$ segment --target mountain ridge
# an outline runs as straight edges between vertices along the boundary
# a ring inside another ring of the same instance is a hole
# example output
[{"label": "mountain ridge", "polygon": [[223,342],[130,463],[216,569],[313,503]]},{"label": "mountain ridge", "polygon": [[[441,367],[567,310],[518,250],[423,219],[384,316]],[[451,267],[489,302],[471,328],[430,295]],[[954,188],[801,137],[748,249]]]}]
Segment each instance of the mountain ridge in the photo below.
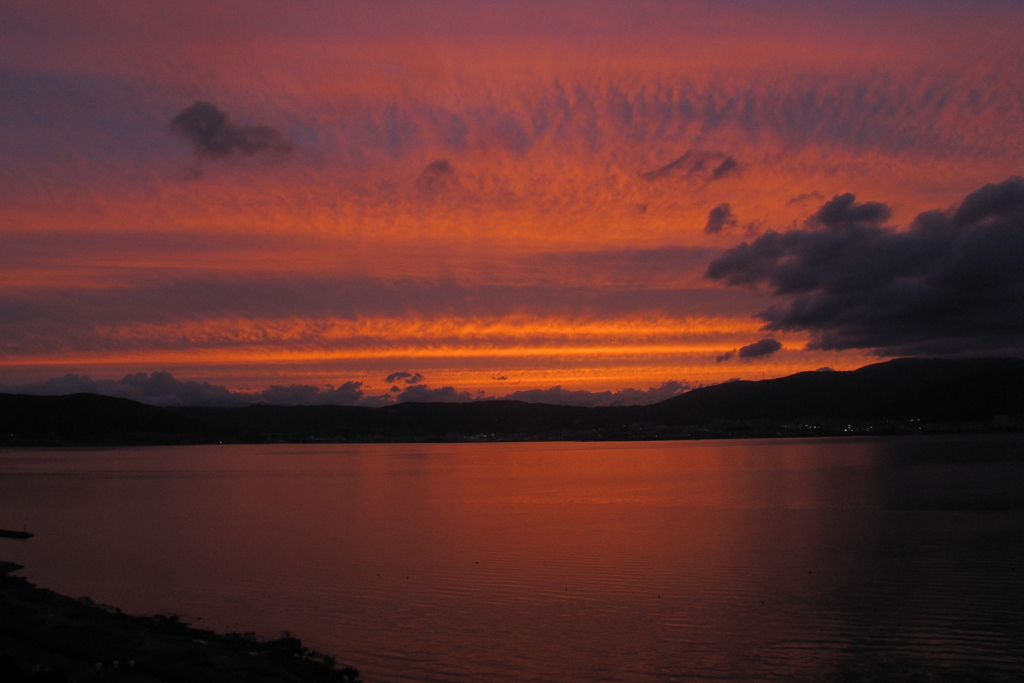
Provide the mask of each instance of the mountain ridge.
[{"label": "mountain ridge", "polygon": [[38,396],[0,394],[0,445],[102,445],[332,441],[620,440],[850,433],[903,433],[921,431],[923,423],[933,430],[1016,428],[1024,421],[1024,358],[935,359],[907,358],[873,364],[852,371],[806,372],[768,380],[731,382],[695,389],[662,402],[646,406],[580,407],[506,400],[487,400],[463,403],[405,403],[377,408],[323,405],[309,406],[252,405],[243,407],[158,407],[100,395]]}]

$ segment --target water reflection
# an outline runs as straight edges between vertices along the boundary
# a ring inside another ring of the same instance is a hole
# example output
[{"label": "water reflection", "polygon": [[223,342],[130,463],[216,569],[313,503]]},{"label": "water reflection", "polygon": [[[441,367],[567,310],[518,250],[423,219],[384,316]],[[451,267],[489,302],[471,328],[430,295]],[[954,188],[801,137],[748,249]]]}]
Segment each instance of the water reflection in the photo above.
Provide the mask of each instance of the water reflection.
[{"label": "water reflection", "polygon": [[1022,438],[752,441],[634,444],[528,444],[216,447],[0,453],[0,522],[34,527],[38,537],[15,551],[35,582],[67,593],[86,594],[136,612],[174,611],[199,617],[213,627],[274,633],[286,629],[358,666],[369,680],[521,681],[804,680],[970,676],[1010,680],[1024,671],[1023,505]]}]

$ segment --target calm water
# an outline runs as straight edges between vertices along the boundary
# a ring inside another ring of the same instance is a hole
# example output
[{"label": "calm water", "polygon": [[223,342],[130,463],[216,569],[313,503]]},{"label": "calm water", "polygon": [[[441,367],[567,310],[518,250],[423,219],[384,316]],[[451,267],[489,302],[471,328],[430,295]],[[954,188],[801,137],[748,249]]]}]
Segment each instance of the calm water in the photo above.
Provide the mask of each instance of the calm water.
[{"label": "calm water", "polygon": [[1024,675],[1024,437],[959,437],[938,439],[743,441],[673,443],[306,446],[235,446],[56,451],[0,451],[0,528],[27,525],[38,536],[26,542],[0,540],[0,558],[26,565],[25,575],[40,585],[141,613],[173,612],[201,620],[198,625],[273,635],[285,629],[362,670],[366,681],[592,681],[957,679],[1010,680]]}]

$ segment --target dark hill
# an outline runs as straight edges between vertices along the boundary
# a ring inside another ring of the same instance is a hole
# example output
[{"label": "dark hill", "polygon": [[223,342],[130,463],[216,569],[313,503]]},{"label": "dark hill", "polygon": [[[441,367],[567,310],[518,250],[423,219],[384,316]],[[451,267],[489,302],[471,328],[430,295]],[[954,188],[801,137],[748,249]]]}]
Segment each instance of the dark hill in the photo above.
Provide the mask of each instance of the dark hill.
[{"label": "dark hill", "polygon": [[208,441],[213,437],[210,426],[164,408],[146,405],[129,400],[91,394],[77,394],[62,396],[40,396],[0,394],[0,443],[23,443],[59,445],[91,445],[152,444]]},{"label": "dark hill", "polygon": [[1024,359],[1004,358],[956,360],[907,358],[871,365],[849,372],[805,372],[781,378],[757,382],[739,381],[697,389],[644,409],[644,418],[662,424],[698,424],[713,420],[794,420],[809,419],[904,420],[916,419],[937,422],[989,419],[998,414],[1021,416],[1024,411]]},{"label": "dark hill", "polygon": [[[238,408],[159,408],[130,401],[87,394],[56,397],[0,395],[0,444],[106,445],[167,443],[345,441],[456,441],[476,439],[517,439],[521,440],[687,438],[703,436],[761,436],[810,433],[845,433],[838,422],[860,421],[866,433],[900,433],[900,424],[930,424],[941,430],[985,428],[996,415],[1007,415],[1012,425],[1024,421],[1024,358],[959,360],[904,359],[871,365],[852,372],[807,372],[761,382],[739,381],[697,389],[652,406],[592,408],[500,401],[465,403],[408,403],[379,408],[332,406],[289,406],[255,405]],[[799,425],[812,423],[815,429],[800,431]]]}]

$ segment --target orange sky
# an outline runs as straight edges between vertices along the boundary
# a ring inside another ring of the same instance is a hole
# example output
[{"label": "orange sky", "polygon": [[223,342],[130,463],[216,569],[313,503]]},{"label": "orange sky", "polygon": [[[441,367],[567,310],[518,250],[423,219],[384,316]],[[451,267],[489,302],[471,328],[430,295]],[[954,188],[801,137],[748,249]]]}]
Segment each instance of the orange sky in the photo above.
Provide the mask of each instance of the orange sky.
[{"label": "orange sky", "polygon": [[[892,206],[891,225],[903,228],[922,210],[951,208],[979,186],[1020,174],[1024,157],[1022,12],[1015,3],[873,2],[520,2],[364,3],[172,2],[6,3],[0,15],[0,386],[74,373],[107,378],[159,370],[244,391],[292,383],[334,386],[359,380],[370,393],[388,391],[383,377],[397,370],[424,374],[426,384],[494,395],[558,385],[592,391],[775,376],[818,367],[855,368],[879,358],[873,348],[808,352],[808,333],[767,334],[756,314],[774,303],[771,294],[707,280],[706,265],[724,250],[765,232],[799,226],[827,200],[845,191]],[[238,128],[268,126],[289,143],[290,151],[210,154],[168,124],[196,101],[213,103]],[[718,360],[723,354],[770,336],[782,342],[782,350],[760,358]],[[710,210],[727,202],[732,218],[720,233],[706,234]]]}]

